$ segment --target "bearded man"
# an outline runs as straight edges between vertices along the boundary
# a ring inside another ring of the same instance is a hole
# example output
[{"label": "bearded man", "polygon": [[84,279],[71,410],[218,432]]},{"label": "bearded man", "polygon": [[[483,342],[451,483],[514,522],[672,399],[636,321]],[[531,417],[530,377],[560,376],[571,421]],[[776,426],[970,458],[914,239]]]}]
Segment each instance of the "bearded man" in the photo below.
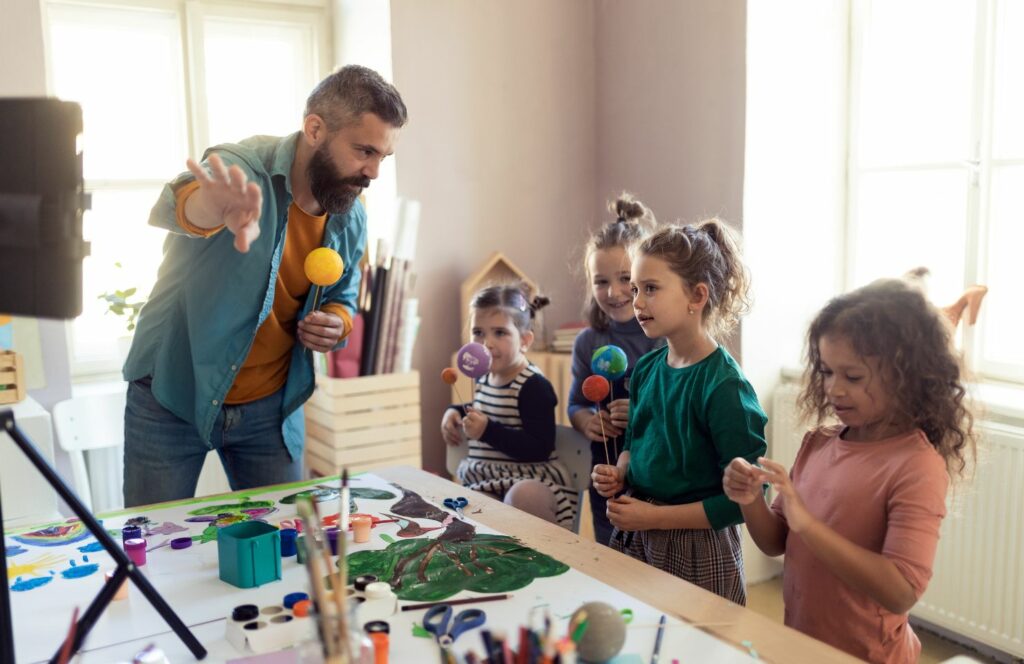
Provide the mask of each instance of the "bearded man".
[{"label": "bearded man", "polygon": [[[381,161],[392,153],[408,114],[399,93],[377,73],[364,67],[346,66],[324,79],[308,97],[301,130],[284,138],[260,136],[207,149],[202,164],[188,159],[188,170],[164,187],[148,223],[169,231],[156,285],[141,312],[123,376],[129,382],[125,414],[124,497],[126,508],[193,496],[207,452],[217,450],[233,491],[301,479],[304,426],[301,406],[314,391],[312,352],[336,349],[351,331],[360,279],[359,262],[366,247],[366,214],[358,195],[378,174]],[[313,310],[314,289],[303,268],[306,256],[318,246],[337,250],[345,266],[339,281],[323,290],[319,310]]]}]

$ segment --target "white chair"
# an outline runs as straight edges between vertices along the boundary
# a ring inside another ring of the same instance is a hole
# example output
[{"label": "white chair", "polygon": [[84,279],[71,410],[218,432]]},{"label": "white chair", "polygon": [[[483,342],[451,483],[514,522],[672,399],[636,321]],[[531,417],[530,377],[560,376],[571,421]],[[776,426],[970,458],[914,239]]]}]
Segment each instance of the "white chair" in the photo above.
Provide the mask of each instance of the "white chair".
[{"label": "white chair", "polygon": [[[591,461],[589,440],[573,428],[562,425],[556,425],[555,448],[559,458],[569,471],[572,488],[576,489],[578,496],[578,504],[573,525],[573,532],[579,533],[580,519],[580,512],[583,502],[583,495],[590,485]],[[454,481],[458,482],[456,472],[461,461],[468,453],[467,444],[453,446],[446,444],[446,468]]]},{"label": "white chair", "polygon": [[[0,432],[0,501],[3,507],[3,528],[11,529],[61,520],[56,492],[24,454],[4,432]],[[23,401],[3,408],[11,408],[17,426],[44,459],[52,465],[54,461],[52,419],[51,414],[29,395]]]},{"label": "white chair", "polygon": [[[77,397],[57,403],[53,408],[54,425],[59,445],[69,454],[76,492],[80,500],[89,511],[93,512],[93,493],[85,457],[85,451],[109,448],[123,449],[124,439],[124,417],[126,394],[122,392]],[[105,473],[104,494],[106,505],[100,505],[102,511],[117,508],[121,501],[122,475],[121,454],[116,453],[117,462]]]}]

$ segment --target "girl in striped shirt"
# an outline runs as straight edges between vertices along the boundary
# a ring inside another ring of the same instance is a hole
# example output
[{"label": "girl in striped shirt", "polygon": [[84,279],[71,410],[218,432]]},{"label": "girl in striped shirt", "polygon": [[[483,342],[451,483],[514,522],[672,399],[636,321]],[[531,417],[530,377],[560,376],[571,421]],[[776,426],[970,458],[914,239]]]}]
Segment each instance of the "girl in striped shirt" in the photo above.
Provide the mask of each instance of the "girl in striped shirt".
[{"label": "girl in striped shirt", "polygon": [[577,507],[576,491],[570,487],[570,474],[555,453],[555,411],[557,400],[553,387],[525,355],[534,339],[531,323],[537,311],[551,301],[542,295],[531,296],[525,283],[487,287],[476,294],[471,303],[472,340],[485,346],[492,355],[490,372],[478,379],[472,404],[454,405],[446,410],[442,420],[442,434],[447,444],[458,445],[467,440],[468,454],[458,466],[457,477],[467,487],[490,494],[513,506],[565,527],[571,527]]}]

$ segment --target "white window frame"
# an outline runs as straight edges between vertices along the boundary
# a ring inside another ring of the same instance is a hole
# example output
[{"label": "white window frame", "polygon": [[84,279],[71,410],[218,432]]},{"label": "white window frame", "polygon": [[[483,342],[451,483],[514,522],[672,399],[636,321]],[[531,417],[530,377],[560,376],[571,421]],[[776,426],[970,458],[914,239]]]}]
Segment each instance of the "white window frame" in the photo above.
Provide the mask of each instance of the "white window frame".
[{"label": "white window frame", "polygon": [[[868,173],[920,170],[931,168],[961,168],[970,179],[967,194],[967,211],[964,222],[965,238],[964,286],[977,283],[986,283],[990,192],[992,165],[992,130],[994,99],[996,4],[995,0],[977,0],[975,19],[975,45],[970,137],[971,153],[966,161],[923,164],[906,164],[888,167],[861,167],[858,160],[860,91],[862,52],[865,28],[862,14],[858,9],[869,5],[870,1],[851,0],[850,7],[849,73],[847,163],[844,232],[846,246],[843,252],[843,270],[845,290],[855,287],[857,198],[861,175]],[[1024,369],[1017,365],[983,360],[981,350],[982,335],[980,331],[987,322],[983,306],[976,327],[961,323],[962,345],[966,365],[980,380],[1024,385]],[[1003,159],[998,164],[1024,164],[1024,160]]]},{"label": "white window frame", "polygon": [[[333,3],[329,0],[250,0],[243,2],[224,0],[46,0],[42,6],[45,41],[49,54],[50,24],[48,8],[51,4],[175,11],[180,19],[180,30],[188,147],[188,154],[197,157],[208,145],[208,111],[204,94],[196,93],[205,89],[203,60],[204,20],[209,17],[264,21],[269,22],[308,23],[314,34],[314,56],[318,70],[314,72],[316,81],[321,79],[332,69],[333,21]],[[119,378],[121,366],[113,339],[110,358],[87,360],[74,356],[74,322],[69,320],[66,324],[70,371],[73,382]],[[86,189],[91,192],[116,189],[122,191],[134,188],[161,186],[178,173],[168,173],[166,178],[161,180],[86,180]],[[48,91],[53,94],[52,59],[47,56]]]}]

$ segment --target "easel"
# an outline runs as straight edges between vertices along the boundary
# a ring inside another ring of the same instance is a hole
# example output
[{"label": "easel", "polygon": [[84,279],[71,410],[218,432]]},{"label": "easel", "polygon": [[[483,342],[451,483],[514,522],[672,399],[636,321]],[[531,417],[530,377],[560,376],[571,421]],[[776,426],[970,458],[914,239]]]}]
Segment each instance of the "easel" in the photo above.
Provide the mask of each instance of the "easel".
[{"label": "easel", "polygon": [[[0,410],[0,422],[4,430],[115,561],[117,565],[113,575],[78,620],[70,650],[72,656],[77,652],[88,634],[126,578],[130,578],[150,603],[185,644],[197,659],[203,659],[208,653],[183,622],[90,512],[86,509],[16,424],[11,409]],[[3,572],[4,586],[0,596],[0,662],[13,664],[15,660],[11,605],[7,583],[6,547],[0,547],[0,566]],[[49,664],[57,664],[63,644],[59,643]],[[2,523],[2,506],[0,506],[0,523]]]}]

